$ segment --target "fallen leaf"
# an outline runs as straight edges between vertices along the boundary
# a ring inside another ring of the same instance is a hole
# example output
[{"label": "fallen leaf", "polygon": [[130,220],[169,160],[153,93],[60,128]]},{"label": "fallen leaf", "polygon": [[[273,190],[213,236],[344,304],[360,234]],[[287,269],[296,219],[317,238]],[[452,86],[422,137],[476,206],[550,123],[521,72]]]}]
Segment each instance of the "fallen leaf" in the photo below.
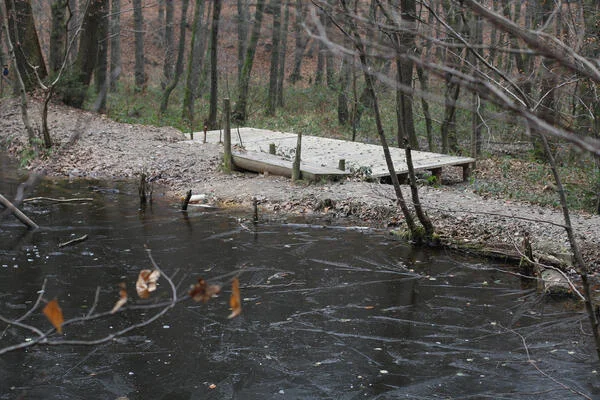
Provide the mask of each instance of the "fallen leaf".
[{"label": "fallen leaf", "polygon": [[228,317],[229,319],[234,318],[241,314],[242,309],[241,306],[241,299],[239,285],[239,281],[237,277],[235,277],[232,282],[232,291],[230,299],[230,306],[232,310],[231,314]]},{"label": "fallen leaf", "polygon": [[128,297],[126,289],[126,285],[123,281],[120,285],[119,298],[112,309],[110,313],[113,314],[117,312],[124,304],[126,304]]},{"label": "fallen leaf", "polygon": [[199,278],[197,283],[191,286],[189,293],[190,297],[197,302],[202,301],[205,303],[209,301],[212,297],[220,292],[221,288],[219,285],[207,285],[205,279]]},{"label": "fallen leaf", "polygon": [[51,301],[47,303],[43,310],[44,315],[45,315],[58,332],[58,333],[62,333],[62,326],[64,319],[62,311],[60,307],[56,298]]},{"label": "fallen leaf", "polygon": [[156,270],[152,271],[148,269],[145,269],[140,271],[136,284],[136,289],[137,293],[140,298],[145,299],[149,297],[151,292],[156,290],[157,286],[157,281],[160,276],[160,271]]}]

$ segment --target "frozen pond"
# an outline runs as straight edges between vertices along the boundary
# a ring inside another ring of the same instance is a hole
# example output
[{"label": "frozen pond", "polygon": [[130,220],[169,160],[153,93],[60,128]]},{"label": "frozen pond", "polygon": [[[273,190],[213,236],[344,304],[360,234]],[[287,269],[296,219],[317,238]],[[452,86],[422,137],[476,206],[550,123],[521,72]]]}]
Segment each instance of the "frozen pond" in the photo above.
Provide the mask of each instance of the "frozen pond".
[{"label": "frozen pond", "polygon": [[[132,399],[499,399],[561,399],[600,398],[600,387],[592,342],[584,313],[570,305],[538,297],[502,265],[445,251],[411,248],[381,232],[341,229],[304,223],[262,222],[256,226],[224,211],[206,212],[194,208],[186,215],[156,194],[154,204],[143,212],[138,209],[136,186],[127,183],[44,181],[30,196],[90,197],[94,200],[80,203],[24,205],[24,211],[42,227],[30,233],[11,216],[0,222],[0,315],[13,319],[23,315],[38,297],[38,292],[46,278],[45,299],[58,298],[66,318],[85,315],[93,304],[97,286],[100,290],[97,312],[110,310],[118,296],[118,283],[127,281],[131,305],[168,301],[171,289],[163,278],[151,300],[134,300],[134,284],[140,270],[151,266],[143,247],[147,244],[160,267],[172,277],[182,297],[199,276],[225,287],[220,296],[206,304],[183,300],[156,322],[96,346],[34,346],[0,355],[0,399],[115,399],[121,396]],[[54,340],[93,340],[149,317],[160,309],[139,308],[65,327],[63,336],[53,333]],[[244,309],[240,317],[228,320],[229,278],[238,273]],[[32,338],[33,332],[0,323],[0,349]],[[11,166],[0,160],[0,192],[11,199],[19,180]],[[23,321],[46,331],[51,327],[39,310]],[[87,241],[60,249],[57,244],[87,234]]]}]

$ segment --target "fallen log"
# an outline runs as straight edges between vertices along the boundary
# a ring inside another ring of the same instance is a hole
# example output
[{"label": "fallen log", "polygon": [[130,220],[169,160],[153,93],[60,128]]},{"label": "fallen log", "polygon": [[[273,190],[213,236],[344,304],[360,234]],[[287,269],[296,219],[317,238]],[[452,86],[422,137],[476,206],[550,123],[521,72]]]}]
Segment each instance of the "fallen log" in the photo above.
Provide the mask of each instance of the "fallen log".
[{"label": "fallen log", "polygon": [[5,207],[12,212],[12,214],[30,229],[36,229],[40,227],[29,218],[2,195],[0,193],[0,203]]}]

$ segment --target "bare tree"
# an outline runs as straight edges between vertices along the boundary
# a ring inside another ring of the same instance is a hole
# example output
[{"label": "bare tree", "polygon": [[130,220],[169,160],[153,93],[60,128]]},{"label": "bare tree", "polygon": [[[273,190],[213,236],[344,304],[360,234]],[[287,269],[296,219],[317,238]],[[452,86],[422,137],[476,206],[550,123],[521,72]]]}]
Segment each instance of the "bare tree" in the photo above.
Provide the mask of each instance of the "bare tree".
[{"label": "bare tree", "polygon": [[174,0],[165,0],[165,15],[164,38],[164,46],[165,52],[163,66],[163,78],[161,81],[161,86],[164,90],[168,83],[172,81],[173,76],[175,69],[173,62],[175,55],[174,22]]},{"label": "bare tree", "polygon": [[301,72],[301,68],[305,50],[309,40],[302,25],[304,17],[304,2],[301,0],[296,0],[294,30],[294,39],[295,43],[294,56],[293,70],[289,78],[290,82],[294,84],[302,79]]},{"label": "bare tree", "polygon": [[6,33],[5,37],[10,58],[11,58],[15,72],[20,98],[21,113],[23,122],[27,133],[29,143],[36,154],[39,150],[37,145],[35,132],[29,115],[27,94],[26,91],[26,87],[17,64],[17,59],[9,30],[9,24],[5,22],[8,18],[4,18],[5,13],[2,12],[2,7],[0,7],[1,18],[2,24],[2,28]]},{"label": "bare tree", "polygon": [[248,38],[248,34],[250,23],[250,16],[249,9],[250,7],[249,0],[237,0],[236,4],[237,6],[237,22],[238,44],[238,54],[237,69],[238,81],[240,80],[244,59],[247,49],[249,39]]},{"label": "bare tree", "polygon": [[249,93],[250,77],[254,61],[254,58],[262,24],[263,14],[266,0],[257,0],[254,21],[250,38],[246,53],[238,87],[239,93],[237,102],[236,102],[232,117],[237,123],[245,123],[247,116],[247,104]]},{"label": "bare tree", "polygon": [[120,25],[121,5],[121,0],[111,0],[110,25],[110,67],[111,75],[117,75],[111,81],[111,90],[116,90],[116,83],[119,74],[115,74],[115,71],[120,70],[121,66],[121,29]]},{"label": "bare tree", "polygon": [[141,0],[133,0],[134,21],[135,39],[135,56],[134,79],[136,91],[143,91],[146,82],[146,78],[144,64],[144,23],[142,9],[142,4]]},{"label": "bare tree", "polygon": [[109,17],[108,13],[109,9],[109,2],[107,0],[101,2],[101,6],[99,10],[98,23],[98,42],[97,46],[98,52],[96,64],[94,70],[95,90],[98,95],[97,99],[97,103],[95,108],[96,112],[105,112],[106,104],[106,93],[107,95],[109,77],[108,70],[108,46],[110,42],[109,35]]},{"label": "bare tree", "polygon": [[29,91],[37,86],[37,80],[36,73],[43,80],[47,75],[47,69],[41,49],[30,0],[5,0],[6,12],[6,17],[8,21],[8,32],[11,41],[14,47],[14,55],[16,58],[16,66],[19,70],[27,91]]},{"label": "bare tree", "polygon": [[283,92],[285,73],[287,46],[288,32],[290,12],[290,0],[286,0],[284,8],[284,16],[283,23],[280,36],[281,40],[281,48],[279,52],[279,68],[277,80],[277,107],[283,107],[284,105]]},{"label": "bare tree", "polygon": [[67,17],[67,7],[68,3],[67,0],[54,0],[51,5],[51,25],[50,42],[49,69],[53,72],[57,72],[60,68],[62,64],[66,45],[67,35],[66,23]]},{"label": "bare tree", "polygon": [[196,0],[195,5],[191,37],[191,53],[188,60],[186,84],[184,95],[182,117],[187,119],[190,123],[191,129],[193,129],[194,115],[194,105],[197,94],[200,77],[204,60],[204,51],[206,41],[203,36],[202,22],[204,14],[205,0]]},{"label": "bare tree", "polygon": [[160,113],[164,114],[167,109],[170,95],[177,85],[179,81],[180,77],[183,72],[183,65],[185,54],[186,29],[187,21],[187,12],[189,5],[189,0],[183,0],[181,8],[180,29],[177,58],[174,72],[163,93],[160,106]]},{"label": "bare tree", "polygon": [[272,0],[270,6],[273,17],[271,56],[270,64],[269,85],[266,109],[267,115],[274,115],[277,102],[277,96],[278,92],[277,87],[279,71],[280,68],[284,69],[284,66],[279,64],[280,60],[281,34],[281,11],[282,3],[278,0]]},{"label": "bare tree", "polygon": [[213,8],[210,44],[210,94],[208,124],[207,124],[210,129],[216,129],[217,127],[218,90],[218,59],[217,55],[218,47],[218,35],[222,2],[221,0],[213,0]]}]

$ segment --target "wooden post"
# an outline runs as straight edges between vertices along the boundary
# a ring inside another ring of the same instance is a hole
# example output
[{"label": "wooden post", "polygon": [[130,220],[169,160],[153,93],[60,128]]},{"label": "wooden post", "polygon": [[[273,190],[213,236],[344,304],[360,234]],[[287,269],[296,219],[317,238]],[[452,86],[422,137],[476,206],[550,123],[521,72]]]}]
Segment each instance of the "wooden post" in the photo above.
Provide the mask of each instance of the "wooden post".
[{"label": "wooden post", "polygon": [[231,117],[230,100],[229,98],[225,98],[223,103],[224,107],[224,122],[225,126],[224,133],[224,151],[223,170],[228,173],[230,173],[233,167],[232,155],[231,146],[231,132],[230,121]]},{"label": "wooden post", "polygon": [[207,120],[204,120],[203,128],[204,134],[203,139],[203,143],[206,143],[207,141],[207,136],[208,124]]},{"label": "wooden post", "polygon": [[188,190],[188,191],[185,198],[184,199],[181,208],[182,211],[187,211],[187,208],[192,195],[192,190]]},{"label": "wooden post", "polygon": [[254,196],[252,200],[253,204],[253,221],[255,225],[258,221],[258,204],[256,196],[255,198]]},{"label": "wooden post", "polygon": [[40,227],[29,218],[16,207],[8,200],[4,196],[0,194],[0,204],[4,205],[8,209],[24,224],[28,226],[29,229],[36,229]]},{"label": "wooden post", "polygon": [[293,164],[292,173],[292,181],[296,181],[301,179],[300,162],[301,164],[301,147],[302,133],[300,132],[297,136],[297,143],[295,156]]},{"label": "wooden post", "polygon": [[342,171],[344,171],[346,170],[345,159],[340,159],[338,162],[338,169]]},{"label": "wooden post", "polygon": [[436,182],[441,185],[442,183],[442,168],[440,167],[438,168],[434,168],[429,171],[433,174],[432,175],[436,177]]},{"label": "wooden post", "polygon": [[276,153],[276,147],[275,143],[270,143],[269,146],[269,153],[273,155],[277,154]]},{"label": "wooden post", "polygon": [[142,173],[140,177],[140,181],[138,189],[140,201],[140,204],[146,204],[147,202],[147,189],[146,174]]},{"label": "wooden post", "polygon": [[471,163],[467,163],[467,164],[462,165],[462,172],[463,182],[465,182],[469,179],[471,172],[472,165]]}]

